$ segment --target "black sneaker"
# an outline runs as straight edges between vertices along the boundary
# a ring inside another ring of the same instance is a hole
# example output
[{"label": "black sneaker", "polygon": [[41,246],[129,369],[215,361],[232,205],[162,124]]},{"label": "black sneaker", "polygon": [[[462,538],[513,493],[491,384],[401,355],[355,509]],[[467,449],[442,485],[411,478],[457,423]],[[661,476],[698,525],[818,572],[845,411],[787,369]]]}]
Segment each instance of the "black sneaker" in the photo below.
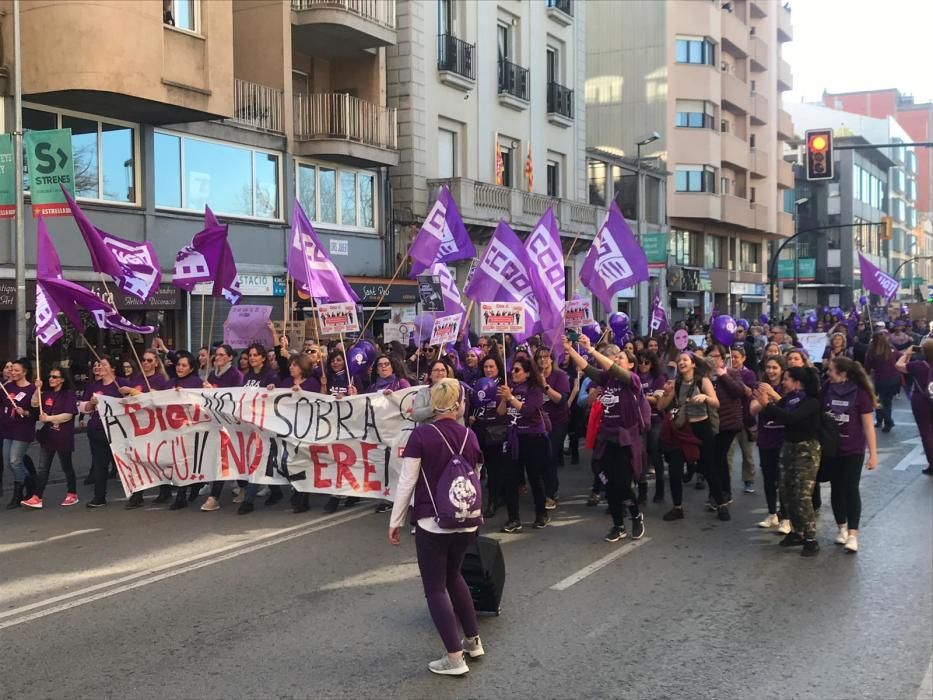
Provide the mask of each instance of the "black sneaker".
[{"label": "black sneaker", "polygon": [[658,492],[654,495],[653,499],[653,503],[663,503],[665,499],[664,495],[662,492]]},{"label": "black sneaker", "polygon": [[704,490],[706,487],[705,479],[701,476],[698,476],[697,481],[695,485],[695,490]]},{"label": "black sneaker", "polygon": [[331,496],[325,504],[323,508],[324,512],[328,513],[332,513],[336,512],[339,506],[340,500],[337,496]]},{"label": "black sneaker", "polygon": [[296,498],[293,499],[293,513],[301,513],[306,512],[310,509],[309,500],[309,494],[299,492]]},{"label": "black sneaker", "polygon": [[283,494],[281,490],[273,490],[267,498],[264,503],[265,506],[272,506],[276,504],[282,500]]},{"label": "black sneaker", "polygon": [[179,489],[178,494],[173,502],[168,508],[173,511],[178,510],[185,508],[189,505],[188,500],[183,491],[185,490]]},{"label": "black sneaker", "polygon": [[139,492],[133,493],[125,505],[125,509],[134,509],[142,507],[144,504],[143,492]]},{"label": "black sneaker", "polygon": [[537,517],[533,524],[534,529],[541,529],[546,528],[550,521],[550,516],[546,515]]},{"label": "black sneaker", "polygon": [[632,518],[632,539],[635,540],[641,539],[645,535],[644,513],[640,513]]},{"label": "black sneaker", "polygon": [[237,512],[239,514],[248,514],[254,512],[254,504],[250,502],[244,501],[240,503]]},{"label": "black sneaker", "polygon": [[376,505],[374,509],[375,513],[383,513],[388,512],[391,508],[391,504],[383,501]]},{"label": "black sneaker", "polygon": [[617,542],[627,537],[627,533],[624,526],[613,526],[604,538],[604,541],[609,542]]},{"label": "black sneaker", "polygon": [[801,556],[810,557],[815,556],[819,553],[820,549],[818,541],[815,539],[806,539],[803,543],[803,547],[801,552]]},{"label": "black sneaker", "polygon": [[791,532],[786,535],[779,543],[779,546],[784,547],[794,547],[803,545],[805,541],[803,537],[797,533]]},{"label": "black sneaker", "polygon": [[711,498],[706,501],[704,506],[706,511],[715,513],[718,509],[718,505]]},{"label": "black sneaker", "polygon": [[152,503],[163,503],[167,502],[172,499],[172,494],[170,486],[169,488],[160,487],[159,493],[155,499],[153,499]]},{"label": "black sneaker", "polygon": [[523,527],[520,521],[516,520],[507,522],[501,531],[504,533],[517,533],[523,531]]},{"label": "black sneaker", "polygon": [[723,521],[731,521],[731,516],[727,505],[721,505],[717,510],[717,516],[718,520]]},{"label": "black sneaker", "polygon": [[662,520],[669,522],[680,519],[684,519],[684,508],[675,506],[669,511],[662,516]]},{"label": "black sneaker", "polygon": [[344,507],[347,508],[357,505],[361,499],[358,497],[347,497],[344,503]]},{"label": "black sneaker", "polygon": [[100,508],[106,506],[106,501],[107,500],[103,499],[94,498],[86,503],[86,508]]}]

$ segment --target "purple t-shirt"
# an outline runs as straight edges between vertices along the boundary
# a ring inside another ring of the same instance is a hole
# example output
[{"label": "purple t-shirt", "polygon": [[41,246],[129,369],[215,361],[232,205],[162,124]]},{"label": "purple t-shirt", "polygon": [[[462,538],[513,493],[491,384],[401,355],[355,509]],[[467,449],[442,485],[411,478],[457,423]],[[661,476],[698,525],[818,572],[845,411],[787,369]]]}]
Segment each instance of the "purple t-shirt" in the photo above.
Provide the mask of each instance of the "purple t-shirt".
[{"label": "purple t-shirt", "polygon": [[639,426],[638,405],[635,401],[629,399],[633,396],[640,396],[642,392],[642,384],[637,374],[630,373],[631,385],[627,386],[620,380],[612,376],[608,370],[603,370],[594,384],[603,387],[599,400],[604,410],[598,433],[606,435],[617,435],[619,428],[630,428]]},{"label": "purple t-shirt", "polygon": [[520,409],[509,406],[506,412],[511,424],[514,425],[520,435],[538,435],[546,433],[545,424],[542,416],[545,397],[542,389],[531,385],[527,381],[511,386],[513,396],[523,403]]},{"label": "purple t-shirt", "polygon": [[48,415],[55,415],[65,413],[72,413],[72,419],[66,422],[58,424],[43,424],[39,431],[40,440],[44,448],[52,451],[69,452],[74,451],[74,442],[75,428],[74,417],[77,412],[77,403],[75,394],[72,390],[63,388],[58,391],[51,391],[47,390],[42,393],[42,411]]},{"label": "purple t-shirt", "polygon": [[[766,420],[760,413],[757,417],[758,421],[758,433],[757,440],[759,449],[778,449],[783,445],[784,437],[784,428],[783,424],[778,423],[773,420]],[[771,385],[779,395],[783,396],[783,388],[780,383],[777,385]],[[793,405],[799,403],[799,396]]]},{"label": "purple t-shirt", "polygon": [[136,374],[128,378],[122,378],[117,380],[121,387],[134,389],[142,393],[147,393],[150,385],[153,391],[158,391],[172,388],[172,381],[161,374],[157,372],[148,378],[148,387],[145,378],[140,374]]},{"label": "purple t-shirt", "polygon": [[[103,395],[115,398],[121,398],[122,396],[119,391],[119,384],[116,380],[106,385],[99,381],[94,381],[88,384],[86,387],[81,400],[86,402],[96,395]],[[103,431],[102,423],[98,411],[94,410],[89,416],[87,427],[87,431]]]},{"label": "purple t-shirt", "polygon": [[[203,387],[203,382],[197,372],[195,371],[181,378],[176,376],[172,387],[182,389],[197,389]],[[153,389],[155,390],[155,385],[153,385]]]},{"label": "purple t-shirt", "polygon": [[209,374],[207,382],[216,388],[228,388],[241,386],[243,381],[243,377],[239,370],[231,365],[223,374],[219,375],[214,370]]},{"label": "purple t-shirt", "polygon": [[[32,384],[21,387],[12,382],[5,384],[5,390],[12,400],[12,404],[5,394],[2,398],[4,418],[3,425],[3,439],[27,442],[32,442],[35,436],[35,419],[30,414],[32,396],[36,387]],[[14,406],[24,409],[27,413],[23,418],[15,412]]]},{"label": "purple t-shirt", "polygon": [[328,373],[328,393],[332,396],[347,396],[349,392],[349,384],[351,379],[345,369],[338,372],[332,372]]},{"label": "purple t-shirt", "polygon": [[925,401],[929,403],[933,403],[933,370],[930,365],[926,360],[913,360],[906,365],[907,373],[913,380],[914,385],[911,395],[911,399],[912,405],[915,401],[920,402]]},{"label": "purple t-shirt", "polygon": [[[657,377],[653,377],[649,374],[638,374],[642,388],[642,392],[646,397],[656,391],[663,390],[668,378],[662,373]],[[661,412],[653,405],[651,411],[651,426],[660,425],[661,421]]]},{"label": "purple t-shirt", "polygon": [[866,353],[865,364],[865,368],[869,373],[873,373],[873,378],[876,383],[890,380],[901,375],[896,367],[896,363],[901,354],[898,350],[892,349],[887,360],[883,360],[870,353]]},{"label": "purple t-shirt", "polygon": [[823,409],[832,414],[839,428],[839,455],[864,454],[867,445],[861,415],[874,413],[871,396],[851,380],[839,383],[828,383],[823,390]]},{"label": "purple t-shirt", "polygon": [[568,402],[571,391],[569,377],[564,371],[555,367],[547,378],[547,385],[555,391],[559,392],[562,396],[560,403],[553,402],[549,397],[545,396],[544,409],[551,421],[552,425],[563,425],[569,423],[569,409]]},{"label": "purple t-shirt", "polygon": [[242,375],[241,387],[252,387],[265,388],[271,385],[276,385],[278,380],[278,373],[265,366],[258,374],[251,369]]},{"label": "purple t-shirt", "polygon": [[488,393],[477,390],[478,379],[472,388],[473,398],[473,412],[472,414],[475,419],[475,426],[476,430],[483,430],[487,427],[498,425],[504,425],[508,423],[508,419],[506,415],[500,416],[497,412],[498,399],[495,391]]}]

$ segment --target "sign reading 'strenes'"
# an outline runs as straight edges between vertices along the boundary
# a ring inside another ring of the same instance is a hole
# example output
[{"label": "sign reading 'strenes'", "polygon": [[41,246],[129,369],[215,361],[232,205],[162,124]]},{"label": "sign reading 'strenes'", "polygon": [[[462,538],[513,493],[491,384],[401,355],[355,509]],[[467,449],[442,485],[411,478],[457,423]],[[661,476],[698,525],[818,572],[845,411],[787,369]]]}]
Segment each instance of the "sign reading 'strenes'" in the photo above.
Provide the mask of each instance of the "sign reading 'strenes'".
[{"label": "sign reading 'strenes'", "polygon": [[73,198],[75,191],[75,178],[73,158],[71,128],[41,131],[29,131],[24,134],[24,144],[29,175],[29,185],[34,217],[70,216],[71,212],[62,191],[64,187]]}]

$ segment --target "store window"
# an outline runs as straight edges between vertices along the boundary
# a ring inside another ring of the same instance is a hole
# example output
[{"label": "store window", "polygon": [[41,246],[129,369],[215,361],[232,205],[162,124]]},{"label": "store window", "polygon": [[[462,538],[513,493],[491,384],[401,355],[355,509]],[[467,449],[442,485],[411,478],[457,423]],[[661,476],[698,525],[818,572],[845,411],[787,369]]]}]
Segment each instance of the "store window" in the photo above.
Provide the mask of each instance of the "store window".
[{"label": "store window", "polygon": [[342,228],[375,231],[375,176],[372,172],[347,168],[337,168],[306,162],[297,162],[297,189],[299,201],[312,222]]}]

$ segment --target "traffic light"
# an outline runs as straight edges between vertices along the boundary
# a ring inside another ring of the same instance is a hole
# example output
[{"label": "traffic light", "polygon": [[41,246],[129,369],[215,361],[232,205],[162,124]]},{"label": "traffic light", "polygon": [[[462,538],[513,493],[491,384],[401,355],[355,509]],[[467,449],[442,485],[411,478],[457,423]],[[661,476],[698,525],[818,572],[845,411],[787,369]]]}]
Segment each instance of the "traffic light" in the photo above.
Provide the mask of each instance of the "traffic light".
[{"label": "traffic light", "polygon": [[881,223],[880,240],[892,240],[893,236],[893,218],[890,216],[883,216],[881,219]]},{"label": "traffic light", "polygon": [[817,180],[828,180],[833,179],[833,137],[831,129],[807,130],[806,135],[807,158],[806,163],[808,181]]}]

